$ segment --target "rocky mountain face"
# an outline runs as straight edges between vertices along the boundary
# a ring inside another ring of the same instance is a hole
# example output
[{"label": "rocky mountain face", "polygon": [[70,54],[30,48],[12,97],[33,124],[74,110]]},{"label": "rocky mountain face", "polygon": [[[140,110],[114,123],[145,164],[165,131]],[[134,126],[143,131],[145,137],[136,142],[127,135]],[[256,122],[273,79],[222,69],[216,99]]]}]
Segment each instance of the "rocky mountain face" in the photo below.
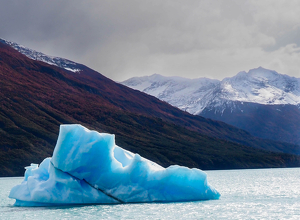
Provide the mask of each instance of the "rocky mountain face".
[{"label": "rocky mountain face", "polygon": [[248,72],[240,72],[235,76],[230,78],[226,78],[220,81],[203,78],[197,79],[191,79],[168,77],[153,75],[148,77],[134,78],[121,82],[123,84],[155,96],[181,109],[196,115],[200,115],[204,117],[222,121],[243,129],[258,137],[288,142],[296,144],[300,144],[300,138],[299,134],[300,128],[300,116],[299,112],[300,94],[300,79],[292,77],[259,67]]},{"label": "rocky mountain face", "polygon": [[108,79],[99,73],[83,65],[75,63],[80,71],[71,71],[63,67],[30,58],[20,53],[2,40],[0,46],[0,176],[8,176],[23,175],[23,167],[33,163],[40,163],[43,158],[51,156],[57,137],[60,124],[78,123],[101,132],[112,133],[116,135],[116,143],[124,148],[141,155],[166,167],[172,164],[176,164],[204,169],[220,169],[300,166],[299,146],[290,144],[261,139],[252,136],[247,132],[222,122],[212,120],[190,114],[154,97],[132,89]]}]

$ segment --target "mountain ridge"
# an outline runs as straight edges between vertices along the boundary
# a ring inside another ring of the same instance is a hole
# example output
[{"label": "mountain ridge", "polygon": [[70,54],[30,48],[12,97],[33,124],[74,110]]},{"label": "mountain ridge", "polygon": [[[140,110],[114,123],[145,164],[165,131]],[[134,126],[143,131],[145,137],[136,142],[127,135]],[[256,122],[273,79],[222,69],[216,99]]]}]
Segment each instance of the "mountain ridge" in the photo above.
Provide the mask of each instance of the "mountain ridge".
[{"label": "mountain ridge", "polygon": [[19,52],[31,59],[44,62],[48,64],[60,67],[73,72],[79,72],[81,71],[80,66],[79,64],[64,58],[56,57],[47,55],[41,52],[36,51],[19,44],[14,42],[5,40],[0,38],[0,42],[1,42],[10,46]]},{"label": "mountain ridge", "polygon": [[204,169],[259,168],[266,167],[287,167],[300,165],[300,156],[288,154],[289,153],[297,154],[299,146],[259,139],[242,130],[224,123],[189,114],[178,109],[156,98],[117,83],[82,65],[80,74],[43,62],[30,59],[9,46],[0,42],[0,141],[0,176],[23,175],[23,167],[32,163],[40,163],[43,158],[51,155],[57,138],[59,125],[69,123],[78,123],[100,132],[114,133],[118,145],[165,166],[176,164]]},{"label": "mountain ridge", "polygon": [[[154,80],[150,81],[150,86],[144,87],[137,83],[132,85],[133,80],[138,82],[138,79],[129,79],[121,83],[132,88],[136,88],[147,93],[155,96],[181,109],[196,115],[200,115],[204,117],[225,122],[245,130],[258,137],[296,144],[300,144],[300,138],[298,134],[300,130],[300,113],[299,109],[300,105],[300,79],[279,73],[260,67],[247,72],[243,71],[232,77],[225,78],[221,81],[217,81],[209,87],[205,87],[200,83],[190,86],[186,84],[187,80],[183,80],[175,82],[171,77],[162,77],[167,87],[153,88],[151,84],[160,85]],[[186,92],[180,90],[174,91],[182,86],[190,87],[190,91]],[[147,86],[147,81],[142,83]],[[204,91],[201,94],[196,91]],[[169,94],[164,97],[163,94]],[[256,123],[256,127],[252,126]]]},{"label": "mountain ridge", "polygon": [[[162,81],[166,84],[169,83],[167,88],[157,87],[152,86],[160,83],[151,76],[148,78],[140,78],[136,77],[126,80],[120,83],[147,93],[161,99],[193,114],[200,114],[202,110],[208,106],[210,102],[219,102],[220,107],[226,100],[230,101],[251,102],[261,104],[287,104],[298,105],[300,102],[300,78],[291,77],[287,75],[277,73],[276,71],[269,70],[259,67],[258,68],[249,70],[248,72],[243,71],[232,77],[227,77],[220,81],[211,79],[203,78],[194,79],[180,78],[181,80],[174,81],[174,77],[168,77],[160,76],[160,81]],[[187,87],[191,87],[193,88],[185,93],[177,94],[171,90],[172,89],[188,83]],[[185,103],[175,103],[172,99],[176,100],[177,96],[184,97]],[[203,94],[196,96],[198,90],[205,92]],[[168,93],[176,98],[164,96],[164,94]],[[205,87],[206,85],[211,83],[212,87]],[[142,82],[138,83],[140,79]],[[197,105],[199,107],[193,107]]]}]

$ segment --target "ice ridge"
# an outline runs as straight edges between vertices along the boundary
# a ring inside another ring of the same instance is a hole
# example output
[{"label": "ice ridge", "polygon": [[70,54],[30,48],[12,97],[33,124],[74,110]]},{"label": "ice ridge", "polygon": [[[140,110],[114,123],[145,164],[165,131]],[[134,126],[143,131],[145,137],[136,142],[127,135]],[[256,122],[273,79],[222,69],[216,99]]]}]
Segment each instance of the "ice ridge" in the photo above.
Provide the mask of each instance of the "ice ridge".
[{"label": "ice ridge", "polygon": [[26,168],[23,182],[19,185],[13,187],[9,195],[10,198],[16,199],[15,206],[45,206],[79,204],[111,204],[145,202],[164,202],[191,201],[213,199],[217,199],[221,196],[213,187],[208,184],[206,173],[196,168],[190,169],[186,167],[174,165],[167,168],[163,168],[157,164],[138,155],[123,149],[115,144],[115,140],[114,135],[101,133],[89,130],[81,125],[61,125],[58,139],[53,154],[52,158],[46,158],[40,165],[34,164]]}]

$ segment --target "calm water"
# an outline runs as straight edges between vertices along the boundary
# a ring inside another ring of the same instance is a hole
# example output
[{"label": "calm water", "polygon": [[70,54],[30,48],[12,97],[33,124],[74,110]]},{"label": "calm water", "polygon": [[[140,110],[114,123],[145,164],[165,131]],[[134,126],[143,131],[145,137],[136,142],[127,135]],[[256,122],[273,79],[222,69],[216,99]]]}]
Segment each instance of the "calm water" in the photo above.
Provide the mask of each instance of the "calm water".
[{"label": "calm water", "polygon": [[273,169],[251,170],[209,171],[207,171],[209,181],[221,194],[221,198],[217,200],[195,202],[179,203],[157,204],[141,204],[109,205],[75,206],[76,207],[29,208],[13,207],[14,200],[7,197],[12,186],[21,182],[23,178],[0,178],[0,219],[86,219],[157,219],[300,219],[300,168],[293,168],[289,169]]}]

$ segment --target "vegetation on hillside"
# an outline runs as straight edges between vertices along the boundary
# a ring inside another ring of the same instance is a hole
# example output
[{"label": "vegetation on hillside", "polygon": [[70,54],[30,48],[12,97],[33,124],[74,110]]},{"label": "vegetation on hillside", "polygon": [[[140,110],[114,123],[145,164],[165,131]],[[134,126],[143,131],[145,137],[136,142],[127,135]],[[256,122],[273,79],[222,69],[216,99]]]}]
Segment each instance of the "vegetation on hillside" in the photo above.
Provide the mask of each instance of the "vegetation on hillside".
[{"label": "vegetation on hillside", "polygon": [[[46,157],[51,156],[56,142],[60,124],[73,123],[79,123],[91,129],[116,134],[116,144],[122,147],[165,166],[176,164],[205,169],[225,169],[300,166],[300,157],[280,152],[294,153],[299,149],[297,145],[269,141],[256,138],[244,131],[223,123],[191,115],[155,98],[113,82],[100,74],[86,67],[80,66],[84,70],[77,74],[40,62],[31,60],[6,45],[0,43],[0,164],[0,176],[10,176],[23,175],[24,167],[32,163],[39,163]],[[268,150],[278,151],[272,153]]]}]

